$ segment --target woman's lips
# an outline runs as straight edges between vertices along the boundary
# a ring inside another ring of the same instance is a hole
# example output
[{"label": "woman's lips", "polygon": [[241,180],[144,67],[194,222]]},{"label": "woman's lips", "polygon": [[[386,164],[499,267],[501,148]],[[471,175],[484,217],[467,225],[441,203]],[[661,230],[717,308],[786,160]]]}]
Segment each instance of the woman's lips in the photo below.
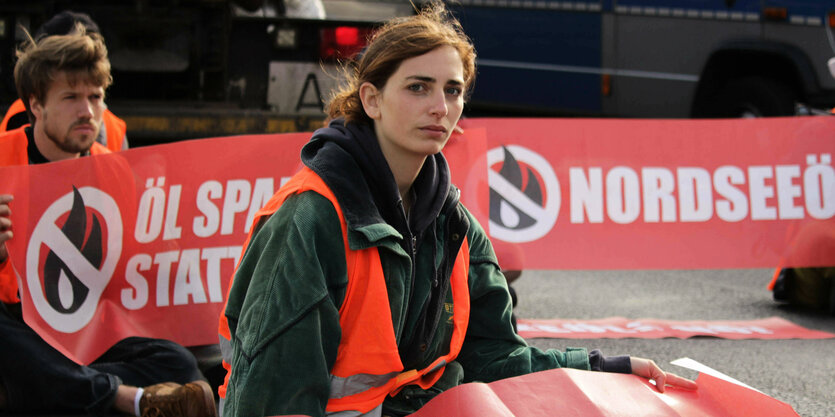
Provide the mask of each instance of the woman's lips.
[{"label": "woman's lips", "polygon": [[428,126],[421,127],[421,130],[432,136],[441,137],[447,134],[447,129],[442,126],[438,125],[430,125]]}]

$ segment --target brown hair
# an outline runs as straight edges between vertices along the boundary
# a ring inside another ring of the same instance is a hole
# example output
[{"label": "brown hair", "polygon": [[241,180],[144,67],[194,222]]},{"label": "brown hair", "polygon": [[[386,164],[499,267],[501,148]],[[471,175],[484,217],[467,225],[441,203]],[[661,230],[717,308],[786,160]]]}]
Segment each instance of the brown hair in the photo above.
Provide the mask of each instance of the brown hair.
[{"label": "brown hair", "polygon": [[85,27],[80,22],[70,34],[40,37],[36,40],[30,37],[21,49],[17,51],[18,60],[14,69],[14,77],[18,94],[25,106],[31,122],[33,117],[30,107],[29,99],[34,96],[39,102],[44,102],[49,88],[56,76],[56,72],[65,72],[69,83],[73,85],[79,81],[106,88],[112,83],[111,68],[104,42],[99,33],[87,33]]},{"label": "brown hair", "polygon": [[445,8],[441,1],[432,1],[414,16],[392,19],[375,32],[366,48],[346,71],[348,78],[347,83],[337,91],[331,99],[328,106],[328,115],[330,119],[344,117],[347,122],[372,122],[364,110],[359,95],[359,88],[364,82],[369,82],[379,89],[383,88],[387,81],[404,60],[422,55],[442,46],[451,46],[457,50],[463,64],[465,87],[468,91],[473,82],[475,73],[475,50],[470,40],[464,33],[460,24]]}]

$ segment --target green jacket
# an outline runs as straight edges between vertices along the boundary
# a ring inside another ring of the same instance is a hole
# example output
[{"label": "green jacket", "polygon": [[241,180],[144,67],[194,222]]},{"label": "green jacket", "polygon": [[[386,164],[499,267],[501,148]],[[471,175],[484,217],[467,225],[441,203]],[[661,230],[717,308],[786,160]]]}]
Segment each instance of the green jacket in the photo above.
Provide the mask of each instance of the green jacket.
[{"label": "green jacket", "polygon": [[[224,417],[291,414],[323,416],[330,388],[329,372],[334,363],[340,339],[339,312],[347,282],[344,249],[336,210],[326,198],[311,191],[289,197],[278,211],[258,226],[235,275],[226,310],[232,337],[232,371],[223,412]],[[448,349],[452,314],[431,299],[444,254],[446,234],[449,228],[465,227],[470,253],[469,283],[471,307],[470,318],[464,344],[456,362],[448,365],[441,380],[427,392],[414,385],[384,403],[384,413],[395,415],[412,412],[443,390],[467,381],[490,381],[558,367],[590,369],[589,356],[585,349],[554,350],[544,351],[530,346],[514,332],[511,322],[511,298],[487,235],[475,219],[459,202],[457,190],[441,180],[436,186],[449,187],[427,227],[412,235],[412,229],[396,227],[379,212],[367,209],[382,202],[368,190],[367,174],[352,172],[356,166],[339,162],[347,157],[339,150],[324,160],[331,169],[336,163],[340,169],[325,171],[309,155],[305,163],[320,174],[338,198],[348,224],[348,238],[351,249],[378,247],[386,281],[393,324],[404,367],[423,367]],[[432,321],[434,311],[427,311],[426,305],[439,305],[441,319]],[[304,150],[323,145],[315,142],[319,131]],[[446,163],[430,158],[443,172]],[[368,132],[346,132],[353,139]],[[451,293],[444,294],[445,303],[452,303]]]}]

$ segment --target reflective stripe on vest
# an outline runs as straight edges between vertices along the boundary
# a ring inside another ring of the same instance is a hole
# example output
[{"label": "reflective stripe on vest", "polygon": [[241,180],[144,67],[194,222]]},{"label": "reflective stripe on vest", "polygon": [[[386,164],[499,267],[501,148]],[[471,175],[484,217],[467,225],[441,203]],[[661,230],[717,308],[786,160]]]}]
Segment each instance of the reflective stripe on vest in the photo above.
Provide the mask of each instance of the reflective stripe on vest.
[{"label": "reflective stripe on vest", "polygon": [[[469,289],[468,285],[469,253],[466,237],[461,237],[463,241],[455,260],[451,277],[451,288],[453,300],[453,330],[448,354],[435,359],[426,369],[404,371],[397,347],[385,281],[377,247],[352,251],[348,245],[347,225],[340,207],[332,192],[317,174],[305,167],[288,182],[256,215],[248,238],[243,247],[244,252],[261,217],[273,214],[288,196],[310,190],[316,192],[330,200],[335,208],[341,224],[346,257],[348,280],[345,297],[339,311],[342,334],[335,363],[331,372],[331,393],[326,409],[328,415],[350,416],[379,415],[381,405],[387,395],[394,395],[407,385],[415,384],[424,389],[430,388],[441,377],[445,365],[456,358],[462,346],[469,318]],[[228,346],[231,338],[226,317],[221,314],[219,330],[222,346]],[[219,391],[224,398],[229,376],[227,371],[226,381]],[[225,362],[230,362],[231,351],[223,353]]]},{"label": "reflective stripe on vest", "polygon": [[382,417],[382,403],[373,409],[365,413],[361,413],[357,411],[349,410],[337,412],[328,412],[326,417]]}]

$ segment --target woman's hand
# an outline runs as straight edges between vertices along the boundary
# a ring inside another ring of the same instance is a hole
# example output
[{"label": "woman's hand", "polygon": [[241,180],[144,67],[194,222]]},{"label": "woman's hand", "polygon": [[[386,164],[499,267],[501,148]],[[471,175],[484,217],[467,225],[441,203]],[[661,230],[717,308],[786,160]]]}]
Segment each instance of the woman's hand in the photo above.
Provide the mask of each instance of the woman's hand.
[{"label": "woman's hand", "polygon": [[693,390],[697,389],[697,384],[693,381],[668,372],[664,372],[654,361],[642,358],[631,357],[632,374],[647,378],[655,382],[656,388],[659,392],[665,393],[666,385],[675,386],[681,388]]}]

